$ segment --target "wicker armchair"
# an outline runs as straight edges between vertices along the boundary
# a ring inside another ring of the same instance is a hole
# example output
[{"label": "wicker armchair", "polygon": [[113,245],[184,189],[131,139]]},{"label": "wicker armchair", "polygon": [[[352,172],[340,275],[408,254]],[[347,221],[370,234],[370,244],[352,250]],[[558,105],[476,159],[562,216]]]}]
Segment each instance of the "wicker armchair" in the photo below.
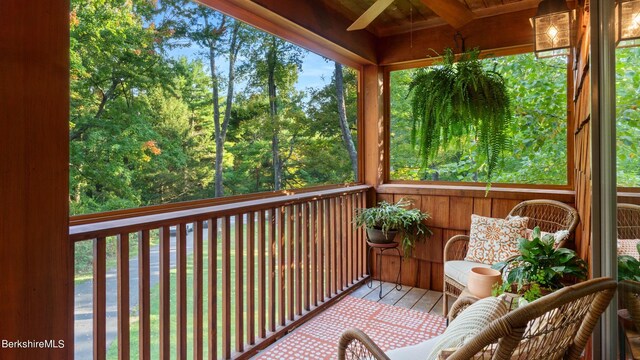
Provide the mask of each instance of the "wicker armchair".
[{"label": "wicker armchair", "polygon": [[[576,210],[570,206],[558,201],[550,200],[530,200],[521,202],[510,211],[509,216],[520,216],[529,218],[528,228],[533,230],[536,226],[540,227],[541,231],[553,233],[562,230],[566,230],[573,233],[579,221],[579,216]],[[469,236],[465,235],[456,235],[448,240],[444,249],[444,253],[443,262],[458,260],[463,260],[467,252],[469,240]],[[450,276],[448,276],[445,268],[443,292],[443,315],[447,317],[448,311],[448,300],[449,296],[458,297],[466,285],[461,283]],[[557,247],[566,247],[568,239],[557,244]]]},{"label": "wicker armchair", "polygon": [[[461,347],[447,354],[441,354],[441,358],[452,360],[477,358],[502,360],[507,359],[579,359],[599,317],[608,305],[616,289],[616,282],[608,278],[599,278],[564,288],[509,313],[493,322],[483,331]],[[338,359],[375,359],[386,360],[390,359],[366,334],[356,329],[350,329],[343,333],[338,346]]]},{"label": "wicker armchair", "polygon": [[640,239],[640,206],[638,205],[621,203],[617,205],[617,235],[618,239]]}]

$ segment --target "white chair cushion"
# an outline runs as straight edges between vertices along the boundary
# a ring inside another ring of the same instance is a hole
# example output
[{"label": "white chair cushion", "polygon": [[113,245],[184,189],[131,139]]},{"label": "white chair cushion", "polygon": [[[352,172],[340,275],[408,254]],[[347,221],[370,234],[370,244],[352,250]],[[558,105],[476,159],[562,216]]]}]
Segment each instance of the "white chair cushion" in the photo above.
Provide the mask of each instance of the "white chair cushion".
[{"label": "white chair cushion", "polygon": [[481,267],[490,268],[491,265],[480,263],[468,261],[460,260],[454,260],[452,261],[448,261],[444,263],[444,269],[445,275],[451,278],[460,284],[466,286],[468,277],[470,270],[474,267]]},{"label": "white chair cushion", "polygon": [[445,349],[454,348],[458,348],[465,344],[486,328],[493,321],[507,314],[508,310],[507,304],[501,299],[494,297],[489,297],[477,301],[466,309],[451,322],[443,334],[438,337],[438,341],[431,344],[431,352],[425,357],[421,357],[429,360],[433,359],[437,359],[440,352]]},{"label": "white chair cushion", "polygon": [[395,349],[386,352],[385,354],[392,360],[412,360],[421,359],[431,352],[433,345],[440,341],[440,337],[443,335],[439,335],[418,344]]}]

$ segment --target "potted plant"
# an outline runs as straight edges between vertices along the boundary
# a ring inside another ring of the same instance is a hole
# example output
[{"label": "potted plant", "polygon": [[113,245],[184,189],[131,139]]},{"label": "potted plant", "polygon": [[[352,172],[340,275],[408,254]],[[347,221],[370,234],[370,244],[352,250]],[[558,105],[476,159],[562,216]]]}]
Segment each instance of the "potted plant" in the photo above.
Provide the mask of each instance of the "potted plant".
[{"label": "potted plant", "polygon": [[401,237],[401,244],[405,254],[405,258],[409,256],[416,241],[420,241],[433,232],[422,222],[430,217],[428,213],[421,212],[419,209],[409,209],[413,201],[403,198],[395,204],[391,204],[385,201],[379,202],[377,207],[356,209],[354,221],[357,228],[364,226],[366,229],[368,241],[379,243],[385,243],[392,242],[398,233]]},{"label": "potted plant", "polygon": [[567,277],[572,277],[582,280],[586,279],[587,273],[587,263],[577,255],[575,251],[565,248],[555,248],[555,241],[552,233],[542,236],[538,226],[533,231],[532,240],[521,238],[518,245],[520,255],[511,258],[503,262],[495,263],[492,267],[503,272],[506,280],[504,285],[495,292],[514,292],[523,296],[527,301],[531,301],[565,286],[561,282]]},{"label": "potted plant", "polygon": [[479,60],[480,51],[476,48],[457,57],[451,49],[445,49],[441,64],[418,70],[415,74],[409,88],[413,118],[411,137],[414,146],[418,147],[423,168],[427,168],[440,149],[445,147],[454,139],[463,135],[473,135],[477,142],[480,158],[476,159],[479,168],[486,167],[487,177],[490,181],[493,172],[507,145],[507,131],[511,125],[512,117],[510,99],[504,79],[495,69],[491,69]]},{"label": "potted plant", "polygon": [[[632,256],[626,255],[620,255],[617,257],[618,267],[618,280],[621,281],[626,280],[640,282],[640,260],[639,260]],[[637,246],[638,250],[640,254],[640,242]]]}]

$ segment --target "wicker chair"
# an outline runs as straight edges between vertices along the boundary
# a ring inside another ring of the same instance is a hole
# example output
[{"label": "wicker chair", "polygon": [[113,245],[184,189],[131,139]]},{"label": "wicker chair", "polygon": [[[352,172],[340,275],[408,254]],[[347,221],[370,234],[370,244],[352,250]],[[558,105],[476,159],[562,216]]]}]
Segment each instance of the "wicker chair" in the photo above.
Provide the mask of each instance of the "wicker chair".
[{"label": "wicker chair", "polygon": [[[488,327],[463,346],[447,354],[441,354],[441,358],[446,356],[447,360],[469,359],[473,358],[502,360],[507,359],[579,359],[582,352],[601,314],[607,307],[616,289],[616,282],[608,278],[599,278],[564,288],[507,314],[491,323]],[[389,358],[366,334],[356,329],[350,329],[343,333],[338,346],[338,359],[373,359],[388,360]]]},{"label": "wicker chair", "polygon": [[640,239],[640,206],[638,205],[621,203],[617,205],[617,233],[618,239]]},{"label": "wicker chair", "polygon": [[[528,228],[533,230],[536,226],[540,227],[541,231],[553,233],[562,230],[566,230],[573,233],[579,221],[579,216],[576,210],[570,206],[558,201],[550,200],[530,200],[521,202],[510,211],[509,216],[520,216],[529,218]],[[444,253],[443,262],[458,260],[463,260],[467,252],[469,241],[469,236],[465,235],[456,235],[448,240],[445,246]],[[443,315],[446,317],[448,313],[448,300],[449,296],[458,297],[466,285],[459,282],[450,276],[449,277],[445,270],[443,292]],[[557,244],[557,247],[566,247],[568,239]]]}]

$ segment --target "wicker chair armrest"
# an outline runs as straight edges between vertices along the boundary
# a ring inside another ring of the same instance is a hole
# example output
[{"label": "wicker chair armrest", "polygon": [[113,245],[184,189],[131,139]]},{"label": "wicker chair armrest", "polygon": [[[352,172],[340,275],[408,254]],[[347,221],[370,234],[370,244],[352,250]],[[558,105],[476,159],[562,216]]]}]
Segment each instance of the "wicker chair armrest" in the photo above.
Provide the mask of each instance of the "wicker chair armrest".
[{"label": "wicker chair armrest", "polygon": [[450,238],[447,242],[444,249],[444,261],[458,260],[462,260],[466,255],[467,250],[469,242],[469,236],[465,235],[457,235]]},{"label": "wicker chair armrest", "polygon": [[468,307],[479,300],[475,297],[467,296],[462,296],[457,299],[452,306],[448,314],[448,318],[449,324]]},{"label": "wicker chair armrest", "polygon": [[388,356],[361,330],[354,328],[350,328],[343,332],[339,341],[338,354],[338,360],[353,359],[365,359],[390,360]]}]

